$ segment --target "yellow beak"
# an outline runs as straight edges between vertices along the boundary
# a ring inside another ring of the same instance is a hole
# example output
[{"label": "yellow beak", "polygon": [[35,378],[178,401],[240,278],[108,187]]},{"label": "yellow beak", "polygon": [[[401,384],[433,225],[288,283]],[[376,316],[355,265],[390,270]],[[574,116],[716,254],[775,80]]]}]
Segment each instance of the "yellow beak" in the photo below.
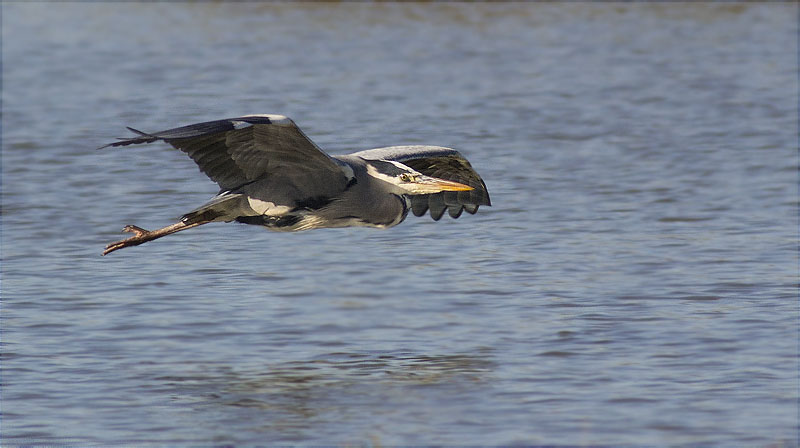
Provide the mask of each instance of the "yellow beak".
[{"label": "yellow beak", "polygon": [[432,189],[431,193],[442,191],[469,191],[474,189],[473,187],[456,182],[427,176],[420,176],[413,182],[417,187],[421,187],[425,190]]}]

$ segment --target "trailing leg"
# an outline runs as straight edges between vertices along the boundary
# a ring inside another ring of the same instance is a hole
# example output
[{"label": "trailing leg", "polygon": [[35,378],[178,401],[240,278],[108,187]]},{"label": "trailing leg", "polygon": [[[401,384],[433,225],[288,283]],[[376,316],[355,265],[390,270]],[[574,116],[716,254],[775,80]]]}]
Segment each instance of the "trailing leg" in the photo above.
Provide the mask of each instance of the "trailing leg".
[{"label": "trailing leg", "polygon": [[144,243],[164,236],[211,222],[210,219],[206,221],[198,221],[190,223],[183,221],[152,231],[146,230],[134,225],[128,225],[122,231],[134,233],[132,237],[112,243],[106,246],[102,256],[122,248],[139,245]]},{"label": "trailing leg", "polygon": [[251,208],[243,206],[243,198],[246,205],[246,198],[240,193],[223,192],[204,205],[182,216],[179,222],[156,230],[150,231],[134,225],[127,225],[122,231],[134,233],[132,237],[112,243],[106,246],[103,255],[126,247],[139,245],[167,235],[215,221],[232,221],[239,215],[252,213]]}]

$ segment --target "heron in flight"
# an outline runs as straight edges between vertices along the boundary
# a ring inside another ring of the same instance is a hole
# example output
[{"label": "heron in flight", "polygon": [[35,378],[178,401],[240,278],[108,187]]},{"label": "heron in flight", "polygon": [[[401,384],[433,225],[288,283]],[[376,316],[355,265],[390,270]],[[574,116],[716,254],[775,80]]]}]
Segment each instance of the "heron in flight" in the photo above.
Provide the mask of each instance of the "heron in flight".
[{"label": "heron in flight", "polygon": [[471,214],[476,213],[480,205],[491,205],[487,189],[482,179],[461,154],[453,149],[435,146],[397,146],[367,150],[345,155],[329,156],[312,142],[289,118],[279,115],[248,115],[243,117],[199,123],[154,133],[145,133],[129,127],[137,136],[106,145],[101,148],[163,141],[184,152],[196,162],[202,172],[219,185],[220,193],[200,207],[183,215],[177,223],[151,231],[132,225],[126,226],[122,231],[133,233],[132,237],[106,245],[103,255],[126,247],[138,245],[174,233],[212,222],[237,222],[263,226],[274,231],[292,231],[353,226],[392,227],[403,221],[410,210],[418,217],[429,211],[433,219],[438,221],[446,210],[452,218],[458,218],[464,210]]}]

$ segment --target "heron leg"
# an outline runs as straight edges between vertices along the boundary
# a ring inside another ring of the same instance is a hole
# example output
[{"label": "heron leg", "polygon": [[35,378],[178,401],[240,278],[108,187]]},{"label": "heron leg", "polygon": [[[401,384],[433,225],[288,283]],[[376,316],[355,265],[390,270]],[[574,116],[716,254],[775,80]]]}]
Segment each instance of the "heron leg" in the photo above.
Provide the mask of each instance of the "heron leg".
[{"label": "heron leg", "polygon": [[134,225],[128,225],[122,229],[125,232],[130,232],[134,234],[132,237],[112,243],[106,246],[102,255],[106,255],[114,251],[127,247],[139,245],[152,240],[174,233],[201,225],[210,222],[210,220],[205,220],[189,223],[182,221],[153,231],[149,231]]}]

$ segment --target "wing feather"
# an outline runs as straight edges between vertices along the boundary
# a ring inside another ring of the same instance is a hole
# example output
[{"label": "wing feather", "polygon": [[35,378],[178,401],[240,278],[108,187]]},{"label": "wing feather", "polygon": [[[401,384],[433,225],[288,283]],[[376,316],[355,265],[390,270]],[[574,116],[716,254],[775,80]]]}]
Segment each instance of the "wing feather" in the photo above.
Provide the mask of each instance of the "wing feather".
[{"label": "wing feather", "polygon": [[436,221],[437,221],[443,216],[444,212],[447,208],[442,194],[430,194],[428,199],[429,203],[429,208],[431,217]]},{"label": "wing feather", "polygon": [[427,195],[415,195],[411,197],[411,206],[413,214],[418,217],[423,216],[427,212],[429,208],[429,204]]},{"label": "wing feather", "polygon": [[251,115],[241,117],[194,124],[149,134],[130,128],[137,136],[104,146],[125,146],[133,144],[149,143],[161,140],[184,152],[194,160],[202,172],[218,184],[222,190],[231,190],[265,177],[278,176],[295,186],[301,186],[302,194],[312,197],[345,187],[348,181],[340,163],[326,154],[309,139],[289,118],[278,115]]}]

